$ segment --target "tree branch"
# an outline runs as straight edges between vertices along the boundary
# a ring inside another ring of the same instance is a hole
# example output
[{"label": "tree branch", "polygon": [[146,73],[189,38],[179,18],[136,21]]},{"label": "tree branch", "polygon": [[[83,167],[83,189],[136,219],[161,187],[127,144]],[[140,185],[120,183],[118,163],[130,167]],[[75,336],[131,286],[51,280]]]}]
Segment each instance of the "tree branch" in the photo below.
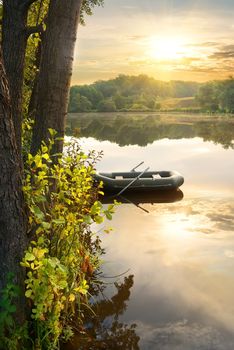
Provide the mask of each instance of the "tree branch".
[{"label": "tree branch", "polygon": [[24,11],[29,9],[30,6],[38,0],[18,0],[19,5]]},{"label": "tree branch", "polygon": [[27,38],[32,34],[37,33],[42,33],[43,31],[43,26],[41,23],[40,25],[28,27],[27,26],[25,30]]},{"label": "tree branch", "polygon": [[22,1],[23,5],[23,6],[27,6],[28,7],[33,4],[33,3],[37,1],[38,0],[24,0]]}]

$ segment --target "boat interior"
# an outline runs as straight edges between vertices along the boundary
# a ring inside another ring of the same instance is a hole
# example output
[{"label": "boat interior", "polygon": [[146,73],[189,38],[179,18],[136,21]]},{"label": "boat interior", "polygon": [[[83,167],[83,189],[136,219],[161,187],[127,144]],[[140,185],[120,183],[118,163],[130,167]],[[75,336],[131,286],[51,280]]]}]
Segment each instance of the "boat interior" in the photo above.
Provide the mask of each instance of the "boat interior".
[{"label": "boat interior", "polygon": [[[135,178],[141,174],[141,172],[114,172],[110,173],[99,173],[99,175],[113,179],[118,180],[127,179],[131,179]],[[170,177],[173,174],[169,171],[164,171],[156,172],[149,172],[143,173],[141,178],[148,179],[152,179],[154,180],[162,178]]]}]

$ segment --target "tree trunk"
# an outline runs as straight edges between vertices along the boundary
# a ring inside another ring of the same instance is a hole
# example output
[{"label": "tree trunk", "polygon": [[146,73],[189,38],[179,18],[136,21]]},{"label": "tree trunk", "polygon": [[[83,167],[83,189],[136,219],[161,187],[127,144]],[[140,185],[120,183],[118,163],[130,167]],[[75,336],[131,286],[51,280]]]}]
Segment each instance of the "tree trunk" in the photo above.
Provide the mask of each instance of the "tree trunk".
[{"label": "tree trunk", "polygon": [[[28,110],[28,116],[32,119],[34,120],[35,118],[35,113],[37,104],[38,92],[38,81],[40,65],[41,57],[41,40],[37,47],[35,60],[34,64],[38,70],[35,76],[35,78],[33,82],[33,85],[29,103]],[[40,37],[42,41],[43,35],[43,33],[41,33],[40,36]]]},{"label": "tree trunk", "polygon": [[[38,80],[38,94],[31,150],[35,154],[40,147],[42,140],[47,141],[49,136],[48,132],[48,128],[56,129],[59,137],[64,137],[65,125],[65,119],[67,111],[69,89],[72,71],[72,67],[77,28],[78,24],[82,0],[51,0],[47,20],[47,25],[42,46],[42,53],[41,62]],[[63,144],[61,141],[55,144],[54,152],[58,153],[62,152]]]},{"label": "tree trunk", "polygon": [[21,139],[22,117],[22,97],[23,75],[25,54],[27,41],[26,28],[28,7],[25,6],[23,0],[3,0],[3,12],[2,35],[2,44],[4,64],[9,82],[9,88],[12,107],[12,114],[16,137],[18,149],[21,150]]},{"label": "tree trunk", "polygon": [[[26,223],[26,219],[22,189],[21,171],[19,155],[17,147],[11,112],[9,91],[5,73],[2,62],[2,55],[0,51],[0,264],[1,268],[0,283],[0,290],[6,286],[7,273],[11,272],[15,275],[14,282],[20,286],[24,291],[24,284],[25,274],[24,269],[19,265],[27,245]],[[20,321],[24,321],[25,311],[25,299],[23,295],[17,299],[18,314]]]}]

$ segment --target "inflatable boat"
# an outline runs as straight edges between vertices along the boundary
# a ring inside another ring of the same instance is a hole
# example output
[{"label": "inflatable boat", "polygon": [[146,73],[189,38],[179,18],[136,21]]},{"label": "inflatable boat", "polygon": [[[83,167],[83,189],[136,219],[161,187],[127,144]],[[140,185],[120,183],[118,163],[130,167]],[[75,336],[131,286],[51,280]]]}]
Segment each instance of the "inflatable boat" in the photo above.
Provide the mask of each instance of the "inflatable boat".
[{"label": "inflatable boat", "polygon": [[125,172],[99,172],[95,174],[95,178],[98,182],[102,182],[103,184],[104,191],[108,191],[120,194],[127,190],[127,191],[158,190],[173,190],[178,188],[184,183],[184,179],[182,175],[176,171],[148,171],[149,167],[142,172],[135,171]]}]

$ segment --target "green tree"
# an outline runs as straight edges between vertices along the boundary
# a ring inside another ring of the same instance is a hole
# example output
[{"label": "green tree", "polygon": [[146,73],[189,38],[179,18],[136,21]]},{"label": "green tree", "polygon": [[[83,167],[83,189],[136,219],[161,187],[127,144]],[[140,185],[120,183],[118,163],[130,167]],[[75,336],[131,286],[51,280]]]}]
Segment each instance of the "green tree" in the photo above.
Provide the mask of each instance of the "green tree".
[{"label": "green tree", "polygon": [[197,100],[202,108],[203,109],[206,111],[213,112],[217,110],[218,110],[219,106],[219,97],[218,99],[219,91],[217,82],[209,82],[201,86],[196,97]]},{"label": "green tree", "polygon": [[129,107],[128,100],[127,98],[123,96],[118,93],[119,94],[116,94],[113,98],[113,102],[114,100],[117,110],[119,110],[124,109]]},{"label": "green tree", "polygon": [[88,99],[87,97],[83,96],[79,93],[75,95],[70,99],[70,103],[68,109],[68,110],[70,113],[83,112],[87,112],[91,110],[92,108],[92,104]]},{"label": "green tree", "polygon": [[109,81],[98,81],[93,84],[97,91],[101,92],[102,95],[106,98],[112,97],[113,95],[117,93],[117,87],[115,83],[115,81],[111,80],[107,80]]},{"label": "green tree", "polygon": [[[146,75],[132,76],[122,74],[115,78],[105,81],[98,81],[90,85],[78,86],[72,86],[70,96],[76,91],[80,93],[82,96],[86,96],[92,103],[92,109],[97,109],[98,103],[102,100],[110,100],[114,101],[117,110],[129,110],[133,108],[139,110],[144,110],[151,109],[149,110],[159,109],[159,105],[157,102],[159,98],[172,97],[193,97],[201,84],[194,82],[174,81],[170,83],[156,80]],[[93,88],[96,93],[91,92]]]},{"label": "green tree", "polygon": [[99,101],[103,99],[103,96],[101,92],[96,90],[94,86],[84,85],[80,86],[72,86],[70,90],[69,103],[69,111],[72,112],[78,112],[76,103],[78,94],[80,96],[81,96],[85,97],[91,104],[91,108],[89,109],[96,109],[96,107],[99,102]]},{"label": "green tree", "polygon": [[223,110],[226,112],[233,113],[234,111],[234,80],[231,76],[230,78],[220,83],[219,87],[220,86],[219,90],[220,90],[219,96],[219,100],[222,111]]},{"label": "green tree", "polygon": [[116,106],[114,101],[110,100],[103,100],[99,102],[97,106],[97,110],[100,112],[115,112],[116,110]]}]

